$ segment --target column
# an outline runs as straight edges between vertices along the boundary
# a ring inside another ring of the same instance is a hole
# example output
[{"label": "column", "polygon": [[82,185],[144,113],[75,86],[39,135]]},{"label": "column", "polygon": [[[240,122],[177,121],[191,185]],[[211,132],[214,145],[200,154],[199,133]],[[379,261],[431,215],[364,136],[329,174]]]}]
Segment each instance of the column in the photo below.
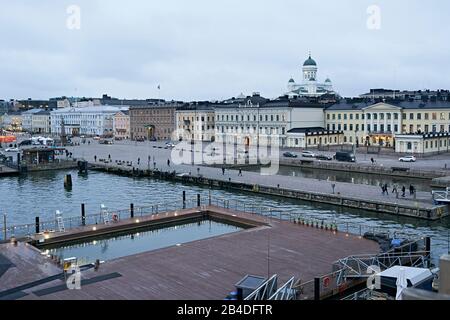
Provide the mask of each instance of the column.
[{"label": "column", "polygon": [[367,136],[368,129],[367,126],[367,114],[363,113],[364,117],[364,127],[363,134],[364,132],[364,137]]},{"label": "column", "polygon": [[397,133],[400,134],[402,134],[402,114],[400,113],[398,113],[398,129]]},{"label": "column", "polygon": [[394,113],[390,113],[391,119],[391,131],[394,137],[395,131],[394,117]]},{"label": "column", "polygon": [[373,131],[374,121],[374,115],[375,114],[371,113],[371,120],[370,122],[371,130],[370,129],[371,133]]}]

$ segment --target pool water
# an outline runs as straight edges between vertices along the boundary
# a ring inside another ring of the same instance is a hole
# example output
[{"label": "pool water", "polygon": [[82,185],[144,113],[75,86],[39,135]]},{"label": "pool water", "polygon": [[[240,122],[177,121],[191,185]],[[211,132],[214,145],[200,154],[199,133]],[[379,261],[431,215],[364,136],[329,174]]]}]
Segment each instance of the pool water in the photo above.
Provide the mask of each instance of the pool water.
[{"label": "pool water", "polygon": [[84,264],[93,263],[98,259],[101,261],[106,261],[122,257],[177,245],[218,236],[235,232],[242,230],[243,228],[233,225],[212,220],[194,219],[189,222],[185,222],[180,224],[171,223],[164,227],[148,227],[144,229],[139,229],[129,232],[116,233],[112,235],[93,238],[77,242],[47,246],[39,248],[46,254],[57,256],[63,259],[76,257],[78,261]]}]

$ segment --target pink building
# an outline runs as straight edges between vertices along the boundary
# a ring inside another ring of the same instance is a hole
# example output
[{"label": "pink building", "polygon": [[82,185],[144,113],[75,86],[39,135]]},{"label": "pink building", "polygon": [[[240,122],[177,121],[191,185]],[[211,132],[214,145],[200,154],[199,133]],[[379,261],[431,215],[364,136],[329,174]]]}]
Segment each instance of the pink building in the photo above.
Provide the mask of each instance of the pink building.
[{"label": "pink building", "polygon": [[129,139],[130,137],[130,120],[129,111],[120,111],[114,115],[113,126],[113,128],[114,136],[116,140],[120,140]]}]

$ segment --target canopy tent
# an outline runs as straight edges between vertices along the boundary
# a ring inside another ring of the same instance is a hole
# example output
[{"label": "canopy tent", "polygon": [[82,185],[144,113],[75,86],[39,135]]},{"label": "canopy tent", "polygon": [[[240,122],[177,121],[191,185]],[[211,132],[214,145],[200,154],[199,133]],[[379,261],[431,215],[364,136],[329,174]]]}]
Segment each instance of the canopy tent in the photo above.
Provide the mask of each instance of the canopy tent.
[{"label": "canopy tent", "polygon": [[14,136],[0,136],[0,143],[12,143],[17,141],[17,138]]}]

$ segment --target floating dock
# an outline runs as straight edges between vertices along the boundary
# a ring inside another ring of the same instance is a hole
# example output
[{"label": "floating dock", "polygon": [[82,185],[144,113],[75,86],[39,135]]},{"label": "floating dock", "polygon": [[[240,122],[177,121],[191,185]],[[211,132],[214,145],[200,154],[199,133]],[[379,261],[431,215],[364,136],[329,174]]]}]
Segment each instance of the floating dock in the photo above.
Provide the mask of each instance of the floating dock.
[{"label": "floating dock", "polygon": [[[223,300],[231,291],[235,291],[235,284],[247,275],[254,275],[268,278],[276,274],[282,283],[294,277],[303,283],[310,282],[315,277],[331,272],[333,263],[340,259],[351,255],[366,254],[378,254],[381,250],[377,243],[360,237],[339,232],[333,232],[278,219],[211,206],[167,212],[140,217],[138,224],[135,218],[104,225],[88,226],[76,228],[63,233],[53,233],[44,240],[49,243],[61,242],[108,233],[190,217],[209,215],[222,219],[229,220],[251,226],[251,228],[225,235],[115,259],[102,264],[98,270],[90,269],[82,272],[82,290],[68,290],[65,284],[61,267],[30,244],[20,242],[16,245],[10,243],[0,244],[0,292],[0,299],[96,300],[103,299],[212,300]],[[313,292],[308,291],[303,294],[305,299],[313,299]]]}]

